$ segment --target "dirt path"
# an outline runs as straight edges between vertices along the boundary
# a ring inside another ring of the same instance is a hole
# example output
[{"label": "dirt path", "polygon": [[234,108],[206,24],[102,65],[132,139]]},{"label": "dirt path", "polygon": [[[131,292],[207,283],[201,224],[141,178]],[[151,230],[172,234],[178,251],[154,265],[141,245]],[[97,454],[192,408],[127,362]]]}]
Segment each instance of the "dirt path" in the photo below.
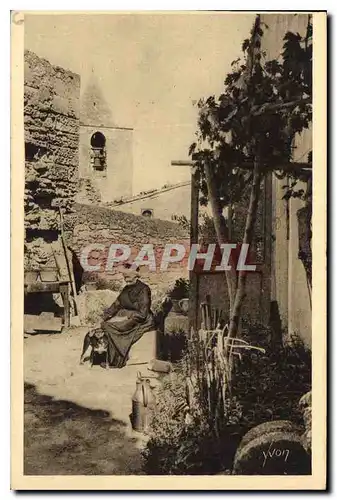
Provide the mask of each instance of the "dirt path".
[{"label": "dirt path", "polygon": [[144,437],[132,431],[129,417],[131,410],[131,399],[134,391],[137,370],[146,371],[146,366],[128,366],[120,370],[105,370],[99,367],[91,367],[87,365],[79,366],[79,357],[86,329],[78,328],[67,333],[30,336],[25,339],[25,474],[43,475],[96,474],[142,474],[141,448],[144,444]]}]

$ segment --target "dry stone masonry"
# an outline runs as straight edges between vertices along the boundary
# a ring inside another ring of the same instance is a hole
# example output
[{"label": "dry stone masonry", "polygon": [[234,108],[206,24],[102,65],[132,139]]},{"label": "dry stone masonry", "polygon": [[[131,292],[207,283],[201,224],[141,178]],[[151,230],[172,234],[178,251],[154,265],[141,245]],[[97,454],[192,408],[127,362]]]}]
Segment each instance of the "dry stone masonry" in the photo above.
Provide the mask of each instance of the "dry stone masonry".
[{"label": "dry stone masonry", "polygon": [[50,255],[50,247],[46,242],[51,239],[56,239],[59,228],[59,220],[58,207],[62,207],[65,212],[70,212],[77,188],[78,177],[80,76],[75,73],[53,65],[29,51],[25,51],[24,58],[25,65],[24,80],[24,118],[25,140],[25,222],[26,236],[25,261],[26,267],[38,268],[46,263]]},{"label": "dry stone masonry", "polygon": [[[66,227],[70,245],[76,253],[80,260],[82,251],[90,244],[95,243],[104,244],[107,250],[111,244],[122,244],[129,245],[136,254],[144,244],[152,244],[156,250],[162,249],[166,243],[187,242],[189,237],[187,232],[176,223],[157,219],[150,219],[98,206],[75,203],[73,212],[66,217]],[[158,265],[156,272],[149,271],[147,266],[143,266],[141,271],[143,279],[151,286],[165,288],[179,278],[188,276],[187,266],[182,267],[180,263],[170,265],[169,270],[161,272]],[[112,279],[118,272],[105,272],[107,251],[103,258],[98,255],[98,261],[101,265],[101,270],[97,273],[101,278]]]}]

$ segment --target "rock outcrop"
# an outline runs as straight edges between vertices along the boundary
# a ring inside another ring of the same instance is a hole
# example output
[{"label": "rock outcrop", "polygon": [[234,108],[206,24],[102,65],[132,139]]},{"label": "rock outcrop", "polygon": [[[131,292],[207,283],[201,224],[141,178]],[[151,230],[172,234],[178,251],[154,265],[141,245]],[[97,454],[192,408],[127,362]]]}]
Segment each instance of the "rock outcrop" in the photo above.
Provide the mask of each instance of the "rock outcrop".
[{"label": "rock outcrop", "polygon": [[47,263],[51,252],[49,242],[56,239],[59,228],[58,206],[66,213],[71,211],[78,184],[79,126],[80,77],[72,72],[51,64],[30,51],[25,51],[24,58],[25,67],[24,76],[24,122],[25,144],[25,187],[24,200],[26,237],[25,254],[25,265],[31,268],[38,268]]}]

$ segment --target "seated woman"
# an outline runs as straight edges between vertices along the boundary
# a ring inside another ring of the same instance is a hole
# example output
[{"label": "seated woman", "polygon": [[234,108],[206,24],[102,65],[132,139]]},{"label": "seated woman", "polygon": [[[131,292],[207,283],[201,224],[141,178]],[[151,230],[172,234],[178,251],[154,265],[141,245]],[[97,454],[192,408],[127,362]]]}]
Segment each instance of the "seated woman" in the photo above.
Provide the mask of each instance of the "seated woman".
[{"label": "seated woman", "polygon": [[[114,303],[104,311],[101,327],[107,342],[107,366],[121,368],[126,364],[131,347],[148,331],[154,328],[154,319],[151,310],[151,292],[149,287],[139,279],[139,269],[133,270],[130,264],[126,263],[124,266],[124,278],[126,285]],[[90,332],[85,337],[81,358],[81,362],[83,362],[85,352],[91,343]]]}]

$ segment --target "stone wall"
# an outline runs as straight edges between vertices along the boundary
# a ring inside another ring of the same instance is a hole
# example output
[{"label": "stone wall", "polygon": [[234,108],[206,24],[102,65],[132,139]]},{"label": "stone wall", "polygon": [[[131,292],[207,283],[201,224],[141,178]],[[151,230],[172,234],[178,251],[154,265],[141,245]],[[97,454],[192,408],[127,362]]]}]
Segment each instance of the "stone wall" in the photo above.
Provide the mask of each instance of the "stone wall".
[{"label": "stone wall", "polygon": [[151,271],[147,265],[141,267],[141,278],[152,287],[165,289],[177,279],[182,277],[187,278],[188,274],[186,262],[169,265],[168,271],[160,271],[159,267],[161,260],[161,251],[166,243],[181,243],[187,245],[189,241],[188,233],[174,222],[150,219],[101,207],[75,203],[74,212],[66,217],[67,237],[70,245],[80,260],[84,249],[90,244],[96,243],[104,245],[105,249],[90,252],[88,260],[89,264],[100,266],[96,272],[84,272],[84,281],[100,278],[111,280],[119,280],[121,276],[121,269],[117,265],[107,272],[106,267],[108,250],[111,244],[125,244],[130,246],[132,250],[130,261],[134,258],[144,244],[153,244],[156,255],[156,271]]},{"label": "stone wall", "polygon": [[59,229],[59,218],[58,207],[62,207],[65,213],[71,210],[78,182],[79,134],[79,113],[80,77],[72,72],[53,65],[29,51],[25,51],[24,58],[25,67],[24,74],[24,121],[25,143],[25,192],[26,266],[36,268],[47,263],[50,253],[48,241],[57,238],[57,233]]}]

